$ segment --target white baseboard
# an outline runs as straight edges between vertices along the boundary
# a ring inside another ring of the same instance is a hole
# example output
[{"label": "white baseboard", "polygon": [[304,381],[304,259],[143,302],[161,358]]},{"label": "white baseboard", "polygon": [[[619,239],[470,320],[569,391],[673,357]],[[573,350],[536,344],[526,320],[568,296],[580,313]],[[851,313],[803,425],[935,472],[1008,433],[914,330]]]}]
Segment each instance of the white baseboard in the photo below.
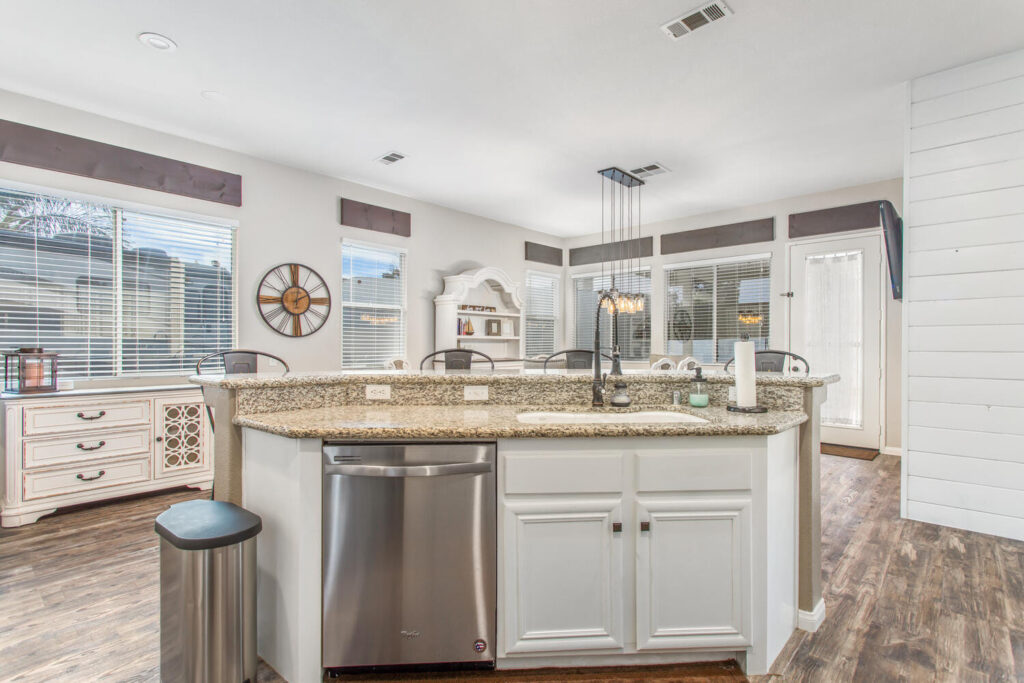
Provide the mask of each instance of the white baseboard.
[{"label": "white baseboard", "polygon": [[885,446],[879,450],[882,454],[900,457],[902,456],[902,448],[900,447]]},{"label": "white baseboard", "polygon": [[820,599],[815,608],[811,611],[798,610],[798,620],[797,627],[802,630],[809,632],[816,632],[825,619],[826,613],[824,600]]}]

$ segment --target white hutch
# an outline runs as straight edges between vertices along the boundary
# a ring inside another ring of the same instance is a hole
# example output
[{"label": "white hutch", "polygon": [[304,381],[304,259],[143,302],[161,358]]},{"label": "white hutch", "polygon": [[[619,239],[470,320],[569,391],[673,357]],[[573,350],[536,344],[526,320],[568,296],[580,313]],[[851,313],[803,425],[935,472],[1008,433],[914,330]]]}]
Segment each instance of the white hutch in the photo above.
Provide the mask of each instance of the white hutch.
[{"label": "white hutch", "polygon": [[[484,267],[444,277],[444,292],[435,298],[435,350],[454,349],[471,349],[487,354],[500,366],[522,363],[523,353],[522,335],[523,327],[523,306],[520,284],[512,281],[503,270],[493,267]],[[466,332],[467,322],[472,326],[472,334]]]}]

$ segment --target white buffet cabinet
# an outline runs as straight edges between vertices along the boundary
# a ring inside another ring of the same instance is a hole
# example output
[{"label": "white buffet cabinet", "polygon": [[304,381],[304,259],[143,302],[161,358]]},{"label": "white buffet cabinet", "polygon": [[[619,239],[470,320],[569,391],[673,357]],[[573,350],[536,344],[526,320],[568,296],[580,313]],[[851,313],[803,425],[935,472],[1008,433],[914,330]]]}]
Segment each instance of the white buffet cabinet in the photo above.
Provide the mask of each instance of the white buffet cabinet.
[{"label": "white buffet cabinet", "polygon": [[34,522],[61,507],[184,485],[204,489],[212,487],[211,431],[200,390],[192,386],[137,390],[72,391],[42,395],[4,395],[2,402],[3,484],[0,505],[0,524],[6,528]]}]

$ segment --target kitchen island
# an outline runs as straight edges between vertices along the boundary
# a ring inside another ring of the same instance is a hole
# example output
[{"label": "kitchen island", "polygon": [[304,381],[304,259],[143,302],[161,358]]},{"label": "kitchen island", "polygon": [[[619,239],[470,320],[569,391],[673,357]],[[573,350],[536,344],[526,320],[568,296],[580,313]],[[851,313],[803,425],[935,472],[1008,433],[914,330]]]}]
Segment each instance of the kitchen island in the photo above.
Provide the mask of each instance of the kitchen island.
[{"label": "kitchen island", "polygon": [[[628,664],[737,659],[749,673],[764,673],[802,618],[798,611],[798,571],[803,500],[800,495],[801,437],[809,421],[803,395],[810,381],[820,392],[831,378],[798,379],[804,386],[764,381],[758,391],[771,410],[762,415],[741,415],[724,411],[726,381],[712,391],[712,406],[701,410],[669,406],[672,388],[685,388],[686,377],[629,376],[638,422],[605,423],[600,414],[623,415],[621,410],[587,408],[578,397],[590,387],[574,376],[322,376],[220,378],[221,385],[236,383],[234,424],[241,430],[241,503],[265,519],[260,542],[260,655],[291,681],[320,680],[323,443],[353,443],[467,441],[497,445],[497,641],[488,644],[499,668]],[[593,423],[559,423],[553,413],[597,414]],[[686,422],[645,422],[651,413],[694,417]],[[369,400],[382,384],[389,387],[390,399]],[[539,423],[524,413],[547,415]]]}]

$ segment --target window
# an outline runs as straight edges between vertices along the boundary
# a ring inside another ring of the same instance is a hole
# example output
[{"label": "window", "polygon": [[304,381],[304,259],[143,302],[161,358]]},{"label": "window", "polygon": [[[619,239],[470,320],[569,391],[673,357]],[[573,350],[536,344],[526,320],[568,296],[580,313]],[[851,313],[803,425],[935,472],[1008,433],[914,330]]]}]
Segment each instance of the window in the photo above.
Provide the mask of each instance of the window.
[{"label": "window", "polygon": [[555,275],[528,271],[526,278],[525,327],[525,354],[527,358],[540,355],[546,356],[555,352],[556,332],[558,322],[559,276]]},{"label": "window", "polygon": [[392,359],[404,358],[406,350],[406,281],[405,266],[406,256],[404,250],[362,244],[345,241],[342,246],[342,368],[385,368]]},{"label": "window", "polygon": [[0,190],[0,343],[3,347],[40,346],[59,353],[60,374],[68,379],[189,373],[202,355],[231,347],[234,338],[233,279],[234,229],[229,226],[139,212],[84,201],[11,190]]},{"label": "window", "polygon": [[724,363],[733,357],[733,344],[747,334],[757,349],[767,349],[769,340],[770,258],[760,257],[750,260],[703,265],[672,267],[666,271],[666,348],[668,355],[692,356],[704,363]]},{"label": "window", "polygon": [[[644,295],[644,312],[633,314],[619,314],[618,319],[618,340],[621,359],[648,362],[650,353],[650,304],[651,282],[650,271],[644,270],[627,274],[623,279],[614,283],[620,291]],[[612,276],[595,274],[574,277],[575,321],[575,344],[577,348],[593,349],[595,312],[601,291],[609,288],[613,283]],[[606,353],[611,353],[611,326],[612,316],[602,311],[600,318],[601,349]]]}]

